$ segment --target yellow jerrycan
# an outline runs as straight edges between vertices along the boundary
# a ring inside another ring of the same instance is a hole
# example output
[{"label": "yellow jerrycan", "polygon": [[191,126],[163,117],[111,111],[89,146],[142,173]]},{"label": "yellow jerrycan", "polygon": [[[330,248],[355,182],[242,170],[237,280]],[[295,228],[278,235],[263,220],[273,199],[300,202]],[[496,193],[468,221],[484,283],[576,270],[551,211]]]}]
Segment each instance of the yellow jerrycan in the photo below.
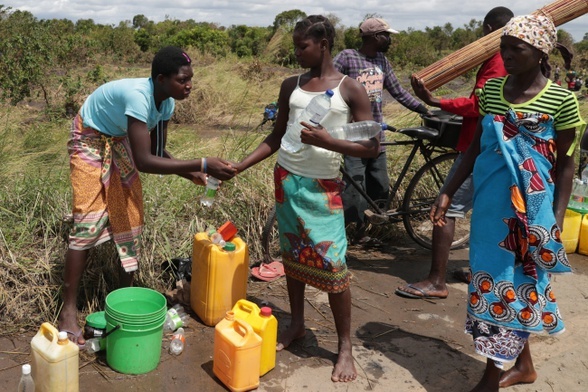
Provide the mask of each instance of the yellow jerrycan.
[{"label": "yellow jerrycan", "polygon": [[261,352],[260,371],[259,370],[260,377],[264,375],[275,367],[276,357],[277,332],[278,328],[277,319],[272,314],[271,308],[267,307],[260,308],[254,303],[244,299],[240,299],[235,305],[232,310],[235,318],[246,322],[253,328],[254,332],[262,338]]},{"label": "yellow jerrycan", "polygon": [[215,327],[214,343],[213,366],[213,372],[218,379],[233,392],[247,391],[255,389],[259,386],[259,367],[261,356],[261,347],[262,341],[249,324],[242,320],[236,319],[233,312],[229,311],[226,315]]},{"label": "yellow jerrycan", "polygon": [[582,216],[579,236],[578,249],[577,251],[579,254],[588,255],[588,214],[586,214]]},{"label": "yellow jerrycan", "polygon": [[36,392],[79,392],[79,350],[78,346],[69,340],[66,332],[59,332],[54,326],[45,321],[31,341],[32,357],[31,366]]},{"label": "yellow jerrycan", "polygon": [[234,237],[222,247],[212,242],[207,233],[197,233],[194,237],[192,260],[192,273],[190,299],[192,309],[207,326],[214,326],[225,316],[226,312],[231,310],[238,300],[246,298],[247,283],[249,272],[249,258],[248,247],[240,237]]}]

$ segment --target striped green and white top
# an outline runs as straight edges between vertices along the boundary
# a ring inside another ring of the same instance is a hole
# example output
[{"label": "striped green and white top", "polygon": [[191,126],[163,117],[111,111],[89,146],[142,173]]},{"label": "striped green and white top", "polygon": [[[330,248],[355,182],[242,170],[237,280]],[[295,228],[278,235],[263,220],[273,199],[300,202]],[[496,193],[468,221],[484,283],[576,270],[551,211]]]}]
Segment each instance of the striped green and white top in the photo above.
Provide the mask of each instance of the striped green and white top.
[{"label": "striped green and white top", "polygon": [[556,130],[561,130],[582,127],[586,124],[582,118],[579,109],[579,105],[574,93],[556,84],[549,80],[543,90],[532,99],[526,102],[518,104],[514,104],[507,101],[504,97],[503,92],[503,88],[508,76],[488,80],[481,92],[479,96],[479,106],[481,115],[491,114],[502,115],[512,108],[515,112],[534,113],[540,113],[552,116],[554,120],[554,126]]}]

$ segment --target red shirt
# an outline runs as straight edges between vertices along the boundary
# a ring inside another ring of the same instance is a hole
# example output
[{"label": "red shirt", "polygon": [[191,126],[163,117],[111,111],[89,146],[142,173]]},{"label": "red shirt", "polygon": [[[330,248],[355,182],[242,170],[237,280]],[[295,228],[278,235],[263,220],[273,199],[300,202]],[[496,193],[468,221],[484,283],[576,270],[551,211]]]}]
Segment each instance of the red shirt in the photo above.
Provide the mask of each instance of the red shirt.
[{"label": "red shirt", "polygon": [[461,152],[465,152],[471,143],[475,132],[479,116],[478,98],[475,93],[477,89],[481,89],[488,79],[505,76],[508,75],[499,52],[482,64],[476,76],[476,83],[469,98],[462,97],[451,99],[440,99],[440,108],[445,111],[463,116],[462,128],[460,134],[456,150]]}]

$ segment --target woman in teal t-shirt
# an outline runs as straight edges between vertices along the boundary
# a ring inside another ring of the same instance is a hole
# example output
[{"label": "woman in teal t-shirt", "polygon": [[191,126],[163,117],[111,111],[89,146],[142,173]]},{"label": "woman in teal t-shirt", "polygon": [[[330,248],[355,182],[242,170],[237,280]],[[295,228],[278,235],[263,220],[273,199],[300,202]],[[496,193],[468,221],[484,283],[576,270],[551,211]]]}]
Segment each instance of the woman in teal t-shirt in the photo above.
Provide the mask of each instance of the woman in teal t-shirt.
[{"label": "woman in teal t-shirt", "polygon": [[138,172],[162,174],[177,174],[199,185],[206,184],[206,174],[222,180],[228,180],[236,174],[228,162],[218,158],[204,158],[188,160],[174,159],[165,148],[168,122],[174,110],[174,100],[183,100],[189,96],[192,86],[193,71],[190,58],[182,49],[175,47],[165,47],[156,54],[153,60],[150,78],[123,79],[106,83],[95,90],[84,103],[79,113],[73,120],[68,146],[73,194],[73,214],[74,226],[69,238],[69,248],[66,255],[63,294],[64,303],[59,316],[59,329],[67,332],[71,340],[83,346],[82,330],[77,323],[76,299],[80,280],[87,263],[89,249],[110,239],[114,240],[121,262],[120,282],[124,286],[130,285],[139,261],[143,220],[142,188]]}]

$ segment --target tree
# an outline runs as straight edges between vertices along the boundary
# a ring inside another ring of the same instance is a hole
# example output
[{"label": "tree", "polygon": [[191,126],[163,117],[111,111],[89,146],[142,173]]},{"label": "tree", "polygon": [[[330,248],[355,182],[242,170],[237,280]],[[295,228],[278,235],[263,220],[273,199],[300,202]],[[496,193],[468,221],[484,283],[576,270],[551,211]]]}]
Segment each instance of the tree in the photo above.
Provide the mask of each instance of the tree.
[{"label": "tree", "polygon": [[268,28],[260,27],[250,27],[243,25],[233,26],[227,30],[230,43],[231,51],[240,57],[257,56],[261,55],[269,40],[270,32]]},{"label": "tree", "polygon": [[202,24],[189,29],[180,31],[169,39],[169,44],[185,48],[190,47],[196,48],[203,52],[215,55],[225,56],[230,50],[228,33],[214,28],[207,24]]},{"label": "tree", "polygon": [[307,17],[307,14],[300,10],[294,9],[295,10],[284,11],[277,15],[274,20],[273,27],[274,33],[282,26],[287,32],[291,32],[298,21]]},{"label": "tree", "polygon": [[42,84],[47,82],[46,72],[49,72],[52,56],[48,46],[55,37],[44,28],[29,11],[16,11],[12,13],[9,9],[3,9],[0,25],[0,54],[3,58],[0,62],[0,80],[1,100],[8,100],[14,105],[31,96],[32,90]]},{"label": "tree", "polygon": [[132,24],[135,29],[140,29],[145,27],[150,22],[149,19],[142,14],[139,14],[134,16],[132,20]]}]

